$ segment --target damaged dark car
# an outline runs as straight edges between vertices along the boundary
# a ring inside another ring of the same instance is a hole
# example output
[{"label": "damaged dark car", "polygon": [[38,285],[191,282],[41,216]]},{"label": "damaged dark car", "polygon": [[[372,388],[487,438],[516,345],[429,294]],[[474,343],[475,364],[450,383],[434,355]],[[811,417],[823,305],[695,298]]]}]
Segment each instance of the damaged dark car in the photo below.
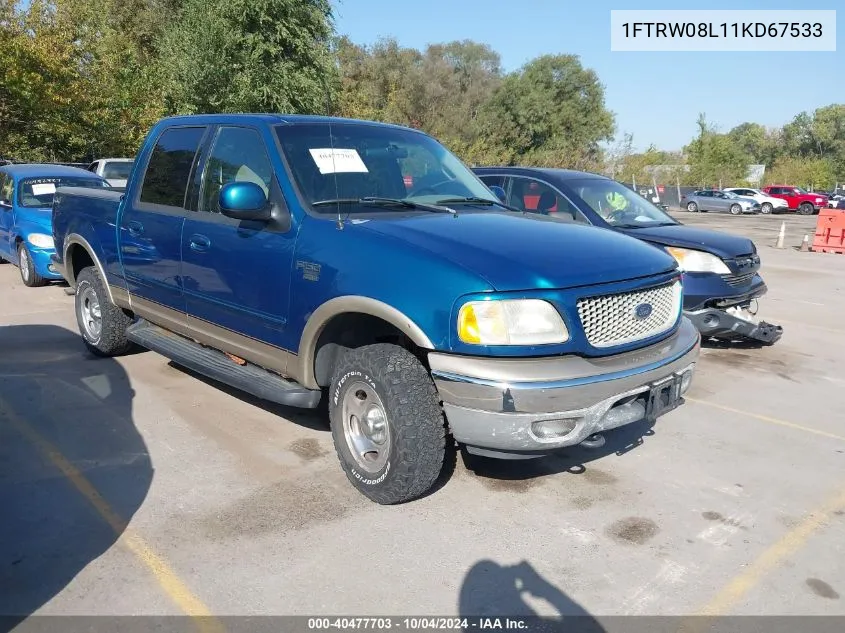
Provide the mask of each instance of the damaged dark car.
[{"label": "damaged dark car", "polygon": [[527,212],[545,214],[565,221],[585,223],[625,233],[665,250],[675,258],[684,272],[684,311],[700,331],[703,339],[772,345],[782,337],[782,327],[757,320],[757,300],[767,293],[767,286],[759,273],[760,257],[753,242],[746,238],[683,225],[646,199],[616,181],[599,175],[571,170],[512,167],[479,167],[474,169],[476,175],[507,204]]}]

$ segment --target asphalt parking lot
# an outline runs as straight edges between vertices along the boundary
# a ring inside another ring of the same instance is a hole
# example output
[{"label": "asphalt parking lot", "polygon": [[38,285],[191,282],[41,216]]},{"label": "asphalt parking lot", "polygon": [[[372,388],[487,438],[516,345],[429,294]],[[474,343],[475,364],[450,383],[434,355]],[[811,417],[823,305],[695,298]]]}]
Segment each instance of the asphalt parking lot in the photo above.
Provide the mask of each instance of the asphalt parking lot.
[{"label": "asphalt parking lot", "polygon": [[[749,236],[757,243],[770,293],[760,303],[760,317],[784,325],[784,338],[771,348],[705,349],[687,403],[650,428],[641,424],[615,433],[602,450],[577,450],[529,464],[456,459],[454,470],[433,495],[404,506],[382,507],[369,502],[348,484],[335,458],[325,417],[266,405],[188,374],[154,353],[140,353],[113,361],[88,357],[78,336],[71,301],[60,285],[28,290],[10,264],[0,268],[0,613],[85,614],[515,615],[622,614],[845,614],[845,371],[845,256],[797,252],[804,233],[812,235],[816,217],[738,216],[678,213],[683,221]],[[787,223],[785,249],[772,248],[782,221]]]}]

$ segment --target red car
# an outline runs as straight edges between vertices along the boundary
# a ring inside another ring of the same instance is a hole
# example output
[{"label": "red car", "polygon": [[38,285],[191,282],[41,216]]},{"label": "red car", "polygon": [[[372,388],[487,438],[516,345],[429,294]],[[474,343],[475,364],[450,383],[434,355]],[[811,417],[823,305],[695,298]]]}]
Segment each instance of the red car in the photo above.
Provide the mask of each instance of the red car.
[{"label": "red car", "polygon": [[812,194],[799,187],[784,185],[772,185],[767,187],[762,188],[761,191],[767,195],[785,200],[788,204],[788,210],[795,211],[802,215],[812,215],[828,205],[828,200],[826,196],[819,194]]}]

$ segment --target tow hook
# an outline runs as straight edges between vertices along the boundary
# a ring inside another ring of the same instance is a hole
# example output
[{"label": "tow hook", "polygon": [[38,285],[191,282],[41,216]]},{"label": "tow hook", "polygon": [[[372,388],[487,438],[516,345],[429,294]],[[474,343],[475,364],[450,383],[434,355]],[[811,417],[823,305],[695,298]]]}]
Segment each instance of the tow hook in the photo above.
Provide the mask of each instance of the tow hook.
[{"label": "tow hook", "polygon": [[598,433],[591,435],[581,442],[580,445],[590,449],[600,448],[604,445],[606,440],[604,436]]}]

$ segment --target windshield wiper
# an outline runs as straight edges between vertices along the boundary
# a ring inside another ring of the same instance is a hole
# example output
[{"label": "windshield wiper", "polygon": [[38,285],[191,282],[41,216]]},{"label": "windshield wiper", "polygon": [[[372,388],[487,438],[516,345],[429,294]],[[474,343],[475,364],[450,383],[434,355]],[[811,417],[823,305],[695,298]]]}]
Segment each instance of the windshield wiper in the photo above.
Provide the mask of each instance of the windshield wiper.
[{"label": "windshield wiper", "polygon": [[454,198],[450,198],[437,200],[437,204],[475,204],[488,206],[497,205],[509,210],[523,213],[523,210],[513,206],[506,204],[501,201],[478,197],[456,197]]},{"label": "windshield wiper", "polygon": [[678,223],[672,223],[662,222],[660,223],[647,223],[637,224],[627,223],[615,224],[611,224],[614,228],[633,229],[640,229],[657,227],[664,226],[673,226]]},{"label": "windshield wiper", "polygon": [[456,214],[456,211],[447,207],[396,198],[370,197],[363,197],[361,198],[344,198],[330,199],[317,201],[312,203],[312,207],[353,204],[368,206],[387,207],[391,206],[412,209],[417,209],[439,213],[447,213]]}]

